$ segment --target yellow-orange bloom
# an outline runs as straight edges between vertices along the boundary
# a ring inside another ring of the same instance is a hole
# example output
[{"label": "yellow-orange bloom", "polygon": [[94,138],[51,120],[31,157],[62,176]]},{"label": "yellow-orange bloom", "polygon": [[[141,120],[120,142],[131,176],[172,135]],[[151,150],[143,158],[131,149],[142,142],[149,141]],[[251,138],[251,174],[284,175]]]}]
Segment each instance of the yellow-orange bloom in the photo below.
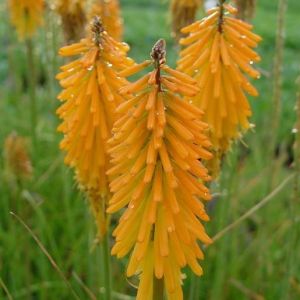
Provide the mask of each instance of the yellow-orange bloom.
[{"label": "yellow-orange bloom", "polygon": [[251,109],[244,92],[256,97],[258,93],[254,86],[250,83],[247,77],[249,76],[256,79],[260,77],[260,73],[252,67],[253,63],[260,61],[260,56],[253,50],[261,40],[259,36],[251,32],[252,25],[234,18],[230,14],[236,14],[236,9],[229,5],[224,4],[219,7],[213,8],[208,11],[207,17],[188,26],[181,31],[184,33],[189,33],[188,37],[181,39],[180,43],[186,47],[181,51],[178,63],[178,70],[183,71],[197,80],[200,91],[197,96],[192,99],[194,104],[205,112],[204,119],[209,125],[211,129],[211,137],[215,150],[219,155],[228,150],[231,140],[240,137],[240,132],[248,129],[250,125],[248,119],[251,115]]},{"label": "yellow-orange bloom", "polygon": [[256,5],[256,0],[234,0],[234,2],[238,10],[238,15],[237,13],[238,18],[242,19],[243,20],[249,20],[254,17]]},{"label": "yellow-orange bloom", "polygon": [[180,30],[184,27],[194,22],[198,8],[202,5],[203,0],[172,0],[170,8],[171,12],[172,24],[172,32],[175,38],[178,39],[182,36],[181,35]]},{"label": "yellow-orange bloom", "polygon": [[[109,142],[113,167],[107,172],[112,178],[110,185],[113,196],[109,202],[108,212],[113,213],[125,207],[126,209],[113,233],[116,241],[111,253],[121,258],[131,251],[131,255],[127,271],[128,276],[140,273],[140,281],[137,300],[153,300],[153,283],[155,279],[163,280],[169,299],[183,299],[181,284],[181,269],[188,264],[197,275],[203,274],[197,259],[203,259],[203,254],[198,244],[198,240],[206,244],[212,242],[206,233],[202,221],[210,220],[205,211],[203,202],[211,198],[208,188],[203,183],[211,179],[202,163],[213,156],[207,149],[211,145],[205,133],[208,127],[201,119],[203,114],[200,109],[184,101],[183,96],[190,97],[195,95],[198,91],[195,80],[180,72],[172,69],[165,64],[165,53],[164,42],[160,39],[153,48],[152,55],[155,69],[138,80],[120,89],[123,94],[133,93],[132,97],[118,106],[117,110],[122,116],[113,126],[113,136]],[[130,76],[148,66],[152,61],[146,61],[121,72],[121,76]]]},{"label": "yellow-orange bloom", "polygon": [[9,4],[11,20],[12,23],[15,27],[17,31],[18,35],[21,40],[31,37],[35,32],[39,26],[43,25],[43,20],[44,0],[9,0]]},{"label": "yellow-orange bloom", "polygon": [[56,0],[55,9],[61,18],[65,39],[68,42],[75,42],[83,38],[85,34],[86,18],[85,6],[88,0]]},{"label": "yellow-orange bloom", "polygon": [[117,0],[94,0],[94,4],[93,5],[90,13],[91,17],[97,16],[101,17],[103,23],[106,29],[110,36],[119,41],[123,40],[122,39],[123,33],[123,21],[121,17],[120,6],[119,1]]},{"label": "yellow-orange bloom", "polygon": [[4,144],[4,160],[7,171],[16,178],[20,180],[29,179],[32,175],[33,170],[31,161],[28,152],[28,146],[25,138],[20,136],[13,132],[6,137]]},{"label": "yellow-orange bloom", "polygon": [[[59,54],[66,57],[79,56],[78,58],[61,67],[61,72],[56,76],[64,90],[57,96],[63,103],[57,111],[62,122],[58,129],[63,133],[64,137],[60,145],[61,149],[66,152],[65,163],[75,169],[77,180],[82,188],[87,191],[93,204],[97,195],[104,199],[108,197],[108,181],[106,173],[108,166],[108,158],[106,142],[111,135],[112,124],[115,120],[115,108],[124,100],[117,92],[127,81],[118,75],[118,72],[131,65],[132,61],[125,56],[129,48],[126,44],[118,42],[111,38],[103,28],[99,18],[95,18],[92,28],[93,35],[74,44],[61,48]],[[100,206],[92,209],[99,212]],[[103,217],[99,215],[100,220]]]}]

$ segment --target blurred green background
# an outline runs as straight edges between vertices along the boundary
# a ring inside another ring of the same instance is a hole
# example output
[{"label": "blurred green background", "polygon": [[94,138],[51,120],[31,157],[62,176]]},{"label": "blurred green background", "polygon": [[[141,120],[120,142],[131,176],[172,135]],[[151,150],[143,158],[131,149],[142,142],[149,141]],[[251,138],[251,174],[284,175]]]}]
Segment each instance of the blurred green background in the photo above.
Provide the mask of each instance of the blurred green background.
[{"label": "blurred green background", "polygon": [[[80,299],[101,299],[101,287],[103,276],[100,260],[101,252],[93,243],[95,235],[94,224],[83,196],[78,191],[71,171],[63,165],[63,157],[58,147],[61,136],[55,131],[59,121],[54,113],[59,103],[56,99],[59,89],[54,77],[63,61],[56,53],[63,44],[61,29],[53,12],[47,12],[45,25],[34,39],[35,63],[38,78],[37,97],[38,102],[37,147],[36,151],[31,150],[31,157],[34,170],[34,178],[21,186],[7,177],[4,159],[0,158],[0,299],[6,299],[6,288],[13,299],[74,299],[70,287],[63,280],[25,228],[10,212],[16,213],[32,230],[55,261]],[[277,150],[274,154],[268,151],[269,137],[275,134],[272,127],[273,61],[275,52],[276,20],[278,1],[259,0],[254,20],[255,32],[264,38],[258,49],[263,61],[258,66],[263,75],[255,84],[261,95],[256,99],[250,99],[253,109],[252,121],[256,126],[254,130],[248,132],[242,142],[236,143],[224,163],[221,178],[212,187],[215,198],[208,208],[211,220],[207,227],[211,237],[246,212],[291,175],[293,135],[292,130],[296,120],[295,107],[297,87],[295,82],[300,73],[300,0],[288,0],[284,55],[280,126],[277,139]],[[266,205],[205,250],[206,256],[203,266],[205,274],[202,278],[196,278],[187,269],[184,284],[186,299],[237,300],[248,299],[293,300],[300,299],[300,200],[294,197],[292,180],[288,180],[287,184]],[[0,145],[4,143],[5,137],[13,131],[30,139],[30,117],[25,44],[19,42],[9,22],[6,1],[1,0],[0,5]],[[160,38],[166,38],[169,64],[174,66],[178,50],[171,39],[167,1],[153,0],[121,0],[125,29],[125,40],[131,47],[130,55],[139,62],[148,57],[153,43]],[[136,279],[130,279],[130,285],[125,276],[126,260],[118,261],[112,257],[115,299],[132,299],[124,295],[134,296]],[[273,181],[270,185],[269,166],[273,164]]]}]

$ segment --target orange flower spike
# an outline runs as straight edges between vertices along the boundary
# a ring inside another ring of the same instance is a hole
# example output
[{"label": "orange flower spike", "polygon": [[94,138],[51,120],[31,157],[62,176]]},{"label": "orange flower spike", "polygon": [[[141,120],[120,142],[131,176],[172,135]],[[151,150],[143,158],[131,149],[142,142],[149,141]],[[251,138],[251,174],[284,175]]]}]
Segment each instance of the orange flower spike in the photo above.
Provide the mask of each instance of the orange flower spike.
[{"label": "orange flower spike", "polygon": [[9,4],[11,20],[12,24],[14,25],[17,31],[20,40],[27,38],[32,37],[35,32],[36,32],[37,28],[43,24],[43,20],[44,2],[43,0],[9,0]]},{"label": "orange flower spike", "polygon": [[86,15],[85,10],[85,5],[87,4],[87,0],[55,0],[54,5],[55,10],[59,15],[62,22],[62,27],[64,32],[65,40],[69,43],[74,42],[84,37],[85,27],[87,23]]},{"label": "orange flower spike", "polygon": [[[128,277],[140,273],[140,283],[137,295],[137,300],[152,299],[154,278],[164,280],[168,299],[183,299],[181,284],[181,269],[188,264],[199,276],[203,272],[197,260],[201,251],[197,243],[198,239],[206,244],[211,242],[204,229],[202,222],[210,220],[204,210],[202,202],[211,199],[209,191],[203,183],[211,179],[201,161],[213,158],[207,148],[211,145],[206,134],[209,125],[201,121],[204,112],[188,102],[183,101],[183,97],[188,97],[192,90],[193,96],[197,92],[196,81],[187,75],[172,69],[165,64],[165,43],[160,39],[153,48],[151,54],[154,70],[121,89],[123,94],[132,93],[132,98],[119,105],[116,110],[124,115],[114,125],[113,136],[109,141],[109,153],[111,154],[113,167],[107,172],[112,178],[110,186],[113,195],[109,202],[108,212],[113,213],[125,207],[127,208],[113,233],[116,241],[111,253],[121,258],[131,251],[131,256],[127,271]],[[149,60],[120,72],[130,76],[149,66]]]},{"label": "orange flower spike", "polygon": [[232,140],[240,137],[242,131],[246,131],[250,126],[248,119],[251,115],[251,109],[245,96],[245,92],[252,96],[257,96],[258,93],[254,86],[248,81],[247,76],[256,79],[260,77],[260,73],[252,67],[253,63],[260,61],[260,56],[253,50],[261,40],[259,36],[251,32],[252,26],[231,16],[231,14],[236,14],[237,10],[229,4],[224,4],[219,7],[211,9],[206,17],[200,21],[194,23],[187,27],[182,29],[182,32],[189,34],[186,38],[181,39],[180,43],[186,47],[181,51],[177,69],[190,75],[197,80],[200,91],[193,99],[194,104],[200,108],[205,112],[204,119],[209,125],[211,130],[211,138],[214,146],[214,150],[218,153],[215,158],[219,157],[228,150]]},{"label": "orange flower spike", "polygon": [[254,14],[255,14],[256,4],[257,1],[255,0],[234,0],[234,4],[237,6],[238,10],[237,18],[248,21],[253,18]]},{"label": "orange flower spike", "polygon": [[120,41],[122,40],[123,32],[123,21],[121,17],[120,5],[118,0],[94,0],[94,3],[91,9],[90,14],[92,18],[96,15],[101,17],[103,23],[109,35],[115,39],[115,40]]},{"label": "orange flower spike", "polygon": [[76,178],[81,188],[88,193],[94,211],[99,211],[102,206],[95,202],[109,197],[108,178],[106,174],[109,165],[109,161],[106,142],[110,138],[112,126],[117,117],[115,112],[116,108],[124,100],[117,92],[127,82],[125,78],[118,76],[123,69],[119,66],[130,66],[134,63],[126,57],[127,51],[122,43],[115,42],[103,28],[100,18],[96,17],[92,24],[92,34],[78,43],[64,47],[59,50],[60,55],[69,57],[75,55],[79,57],[61,68],[62,72],[56,76],[64,90],[57,97],[63,102],[57,112],[62,122],[58,129],[64,134],[60,147],[66,154],[65,163],[74,169],[76,173]]},{"label": "orange flower spike", "polygon": [[29,156],[28,149],[28,145],[26,140],[24,137],[20,136],[14,132],[13,132],[7,136],[5,140],[3,149],[5,168],[11,176],[20,181],[31,178],[33,173],[33,169],[31,160]]},{"label": "orange flower spike", "polygon": [[172,0],[170,6],[172,22],[172,33],[174,37],[175,37],[177,41],[181,36],[181,34],[180,30],[184,27],[194,22],[196,15],[197,11],[202,4],[203,4],[203,0]]}]

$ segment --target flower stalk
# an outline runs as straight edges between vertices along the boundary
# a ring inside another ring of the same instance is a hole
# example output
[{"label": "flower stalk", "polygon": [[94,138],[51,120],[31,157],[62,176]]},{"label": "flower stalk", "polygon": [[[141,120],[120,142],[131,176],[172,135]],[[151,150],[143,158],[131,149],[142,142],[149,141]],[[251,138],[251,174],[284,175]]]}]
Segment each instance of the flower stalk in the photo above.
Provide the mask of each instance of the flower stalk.
[{"label": "flower stalk", "polygon": [[[153,60],[154,67],[156,68],[156,73],[155,82],[158,88],[158,92],[162,92],[161,77],[161,65],[165,63],[166,61],[166,52],[165,47],[166,49],[165,41],[163,40],[159,40],[153,47],[151,52],[151,56]],[[153,279],[153,299],[162,300],[164,299],[164,283],[163,279],[157,278],[154,274]]]},{"label": "flower stalk", "polygon": [[[287,0],[279,0],[278,4],[277,21],[277,26],[275,48],[273,74],[273,98],[272,113],[270,128],[273,128],[269,132],[269,136],[270,144],[269,148],[268,157],[274,158],[278,136],[278,133],[281,115],[282,88],[282,76],[283,60],[283,56],[285,37],[285,16],[287,8]],[[275,181],[276,168],[277,164],[274,162],[270,164],[269,182],[268,187],[268,192],[272,190],[275,184],[274,179]]]},{"label": "flower stalk", "polygon": [[295,133],[294,154],[294,167],[296,174],[294,181],[295,181],[294,186],[294,198],[295,200],[300,198],[300,147],[300,77],[298,77],[297,82],[298,90],[297,94],[296,107],[295,107],[297,119],[294,130],[292,131]]},{"label": "flower stalk", "polygon": [[36,91],[36,74],[34,57],[34,53],[33,36],[36,32],[39,27],[43,24],[43,13],[45,4],[43,0],[9,0],[8,3],[9,5],[11,21],[15,28],[18,35],[19,41],[25,41],[26,52],[28,65],[27,74],[28,86],[29,94],[31,129],[32,142],[35,150],[37,146],[36,127],[37,129],[37,114]]},{"label": "flower stalk", "polygon": [[153,291],[153,300],[164,300],[164,281],[162,279],[158,279],[154,276],[153,282],[154,280]]},{"label": "flower stalk", "polygon": [[109,237],[109,233],[107,230],[106,232],[103,236],[101,243],[102,253],[102,261],[104,277],[105,300],[112,300],[112,282],[111,267],[110,250]]},{"label": "flower stalk", "polygon": [[37,111],[36,90],[37,83],[36,80],[36,74],[34,58],[34,53],[33,42],[31,38],[26,38],[25,42],[26,46],[27,59],[28,65],[27,72],[27,76],[29,92],[30,111],[31,129],[32,143],[35,150],[37,147],[37,115],[38,115]]},{"label": "flower stalk", "polygon": [[290,233],[288,237],[287,257],[288,275],[282,290],[282,296],[287,295],[290,290],[290,279],[295,277],[297,273],[297,266],[294,264],[297,259],[297,255],[294,250],[297,246],[299,239],[300,235],[300,231],[297,220],[297,208],[299,207],[300,191],[300,78],[299,76],[296,83],[297,85],[297,90],[295,110],[296,114],[296,122],[292,132],[294,133],[295,137],[293,148],[294,157],[293,168],[294,173],[293,184],[293,192],[290,198],[289,203],[289,215],[291,222],[291,226]]}]

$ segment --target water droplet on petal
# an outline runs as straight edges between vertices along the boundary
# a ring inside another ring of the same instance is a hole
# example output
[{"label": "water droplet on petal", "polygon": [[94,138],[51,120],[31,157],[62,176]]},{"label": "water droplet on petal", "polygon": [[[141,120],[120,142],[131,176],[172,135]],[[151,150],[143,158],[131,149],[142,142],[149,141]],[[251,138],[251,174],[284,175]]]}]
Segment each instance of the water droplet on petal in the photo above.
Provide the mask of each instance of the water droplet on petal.
[{"label": "water droplet on petal", "polygon": [[251,65],[255,64],[254,63],[252,60],[248,63]]},{"label": "water droplet on petal", "polygon": [[88,71],[92,71],[93,70],[93,66],[91,66],[87,68]]}]

